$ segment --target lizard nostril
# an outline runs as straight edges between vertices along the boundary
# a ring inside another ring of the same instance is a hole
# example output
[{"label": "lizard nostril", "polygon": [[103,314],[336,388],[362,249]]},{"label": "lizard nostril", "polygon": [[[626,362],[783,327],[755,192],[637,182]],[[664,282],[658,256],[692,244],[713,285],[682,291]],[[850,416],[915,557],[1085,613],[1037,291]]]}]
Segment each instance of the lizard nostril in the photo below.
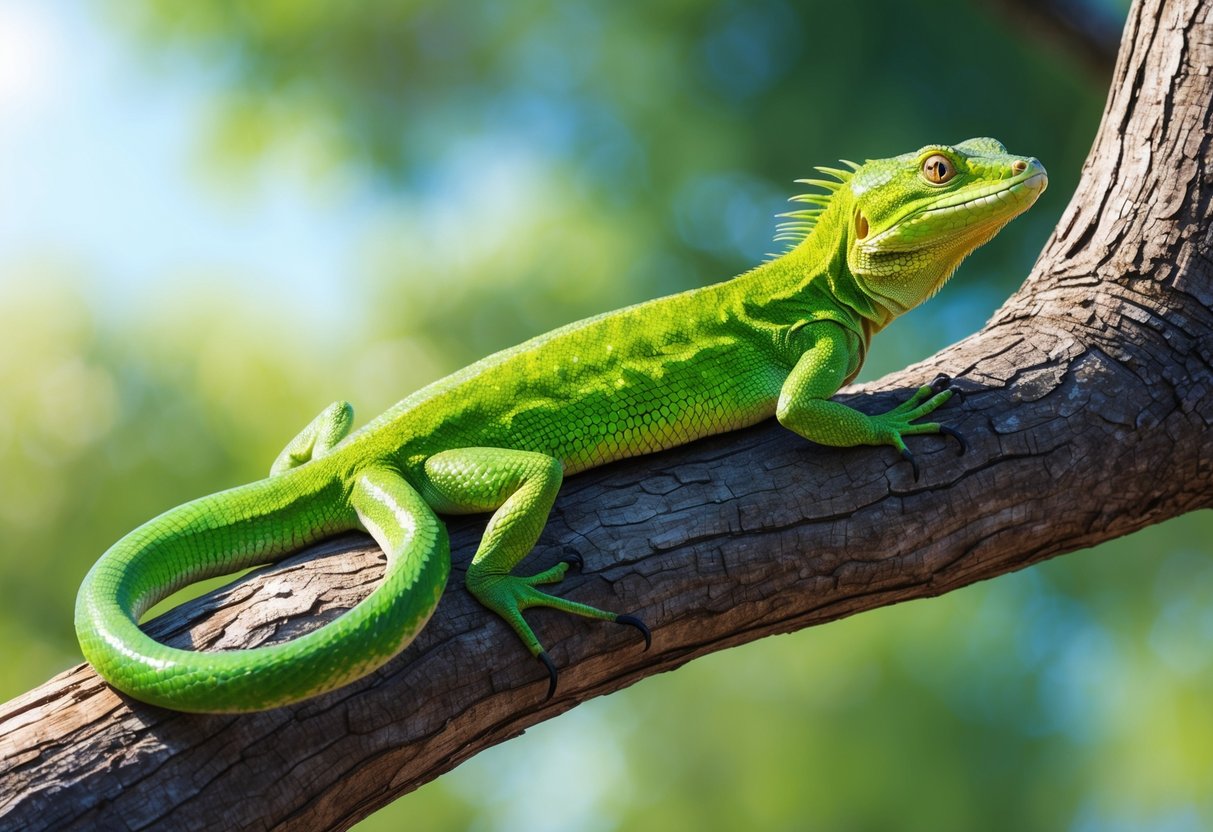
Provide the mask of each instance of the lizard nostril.
[{"label": "lizard nostril", "polygon": [[1022,160],[1017,160],[1011,164],[1012,173],[1017,174],[1023,173],[1027,168],[1027,163]]}]

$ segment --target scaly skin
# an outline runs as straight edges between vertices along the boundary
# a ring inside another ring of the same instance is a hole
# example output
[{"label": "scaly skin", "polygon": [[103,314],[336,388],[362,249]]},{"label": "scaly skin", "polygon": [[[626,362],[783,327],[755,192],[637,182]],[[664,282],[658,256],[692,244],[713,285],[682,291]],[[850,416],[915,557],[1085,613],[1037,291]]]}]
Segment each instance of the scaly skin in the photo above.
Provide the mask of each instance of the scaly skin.
[{"label": "scaly skin", "polygon": [[[536,542],[565,474],[753,424],[773,415],[801,436],[829,446],[891,445],[913,462],[904,437],[951,431],[921,420],[953,395],[946,385],[926,385],[901,407],[873,417],[828,399],[858,372],[873,334],[939,289],[966,255],[1031,205],[1047,184],[1044,170],[1035,159],[1013,156],[992,139],[975,139],[840,170],[820,169],[838,181],[809,180],[827,192],[795,198],[814,207],[792,213],[780,236],[794,244],[786,253],[730,281],[633,306],[567,326],[491,356],[414,394],[348,437],[353,410],[343,402],[326,409],[278,456],[269,478],[176,507],[125,536],[102,556],[81,584],[75,623],[84,655],[113,686],[142,701],[186,711],[235,712],[272,708],[341,686],[377,668],[402,649],[425,624],[441,596],[449,571],[448,538],[436,513],[494,512],[467,575],[468,590],[506,621],[549,670],[552,695],[556,669],[521,613],[536,604],[633,626],[650,638],[641,621],[550,596],[536,587],[561,580],[571,560],[527,578],[512,573]],[[243,651],[200,653],[169,648],[145,636],[135,622],[155,602],[192,581],[268,562],[328,535],[364,528],[388,554],[385,581],[349,613],[292,642]]]}]

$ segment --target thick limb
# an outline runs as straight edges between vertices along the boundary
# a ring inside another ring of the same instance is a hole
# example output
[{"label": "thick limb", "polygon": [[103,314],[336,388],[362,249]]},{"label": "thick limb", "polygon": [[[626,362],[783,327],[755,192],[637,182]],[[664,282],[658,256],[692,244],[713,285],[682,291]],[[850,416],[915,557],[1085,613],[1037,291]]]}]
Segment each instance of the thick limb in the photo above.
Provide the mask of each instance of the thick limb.
[{"label": "thick limb", "polygon": [[311,460],[323,457],[348,434],[353,420],[353,408],[348,402],[338,401],[328,406],[317,416],[296,436],[287,445],[275,460],[270,469],[271,476],[299,466]]},{"label": "thick limb", "polygon": [[870,416],[841,403],[828,400],[838,390],[856,362],[854,337],[836,324],[825,322],[807,326],[802,335],[810,339],[810,345],[801,356],[783,386],[777,408],[777,417],[780,423],[804,437],[820,444],[839,447],[891,444],[910,462],[917,481],[918,467],[905,442],[905,437],[912,435],[948,433],[963,442],[959,435],[935,422],[916,422],[947,402],[955,394],[947,385],[949,380],[944,377],[920,388],[904,403],[883,414]]},{"label": "thick limb", "polygon": [[545,606],[578,615],[637,626],[649,641],[648,630],[636,619],[554,596],[535,588],[539,585],[558,582],[565,576],[572,558],[530,577],[512,575],[513,568],[531,551],[545,525],[563,476],[561,462],[544,454],[499,448],[467,448],[444,451],[426,461],[424,496],[438,512],[454,513],[494,512],[468,571],[466,581],[469,591],[485,606],[499,615],[513,628],[530,652],[546,665],[551,679],[548,697],[555,691],[555,668],[521,612],[533,606]]}]

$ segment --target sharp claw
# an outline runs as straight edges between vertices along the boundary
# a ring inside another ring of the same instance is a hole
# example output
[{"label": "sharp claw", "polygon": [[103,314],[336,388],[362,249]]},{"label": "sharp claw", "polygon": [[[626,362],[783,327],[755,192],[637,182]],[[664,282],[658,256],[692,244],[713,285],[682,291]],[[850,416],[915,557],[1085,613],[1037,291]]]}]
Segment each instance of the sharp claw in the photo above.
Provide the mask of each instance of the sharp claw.
[{"label": "sharp claw", "polygon": [[953,384],[948,386],[947,389],[952,395],[950,402],[963,403],[965,392],[960,388]]},{"label": "sharp claw", "polygon": [[650,629],[638,618],[634,616],[626,614],[616,615],[615,622],[631,626],[639,630],[642,634],[645,640],[645,652],[651,647],[652,638]]},{"label": "sharp claw", "polygon": [[918,483],[920,475],[919,467],[916,460],[911,452],[907,449],[902,449],[901,454],[902,458],[910,463],[912,468],[914,482]]},{"label": "sharp claw", "polygon": [[952,383],[952,379],[947,373],[939,373],[929,384],[934,393],[938,394],[951,387]]},{"label": "sharp claw", "polygon": [[554,663],[546,651],[540,651],[536,656],[544,665],[549,675],[549,686],[544,701],[550,700],[554,695],[557,685],[557,670]]},{"label": "sharp claw", "polygon": [[960,447],[958,452],[958,456],[964,455],[968,449],[968,445],[963,435],[954,429],[945,425],[940,425],[939,432],[944,435],[954,438],[958,443]]},{"label": "sharp claw", "polygon": [[564,551],[564,555],[561,559],[561,562],[567,563],[572,567],[579,569],[584,568],[584,561],[581,555],[570,547],[565,547]]}]

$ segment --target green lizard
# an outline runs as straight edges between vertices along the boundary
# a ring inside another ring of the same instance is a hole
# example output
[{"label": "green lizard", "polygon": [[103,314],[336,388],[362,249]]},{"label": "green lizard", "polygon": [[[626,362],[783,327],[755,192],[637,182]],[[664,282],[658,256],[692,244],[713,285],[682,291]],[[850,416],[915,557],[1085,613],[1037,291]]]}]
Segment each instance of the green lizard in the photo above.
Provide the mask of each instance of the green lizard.
[{"label": "green lizard", "polygon": [[[921,420],[954,395],[945,377],[924,386],[900,406],[874,417],[829,399],[860,370],[871,336],[940,289],[966,255],[1034,202],[1048,182],[1037,159],[1011,155],[994,139],[981,138],[839,169],[819,168],[831,180],[799,180],[822,191],[793,198],[809,207],[789,213],[778,238],[790,242],[787,252],[732,280],[592,317],[494,354],[409,396],[365,427],[351,434],[352,408],[342,401],[327,408],[285,448],[266,479],[185,503],[144,524],[107,550],[83,580],[76,606],[76,628],[84,655],[113,686],[140,700],[189,712],[239,712],[271,708],[334,689],[370,672],[402,650],[425,624],[443,593],[450,566],[447,535],[437,514],[493,513],[466,576],[467,589],[505,620],[549,671],[549,698],[556,686],[557,670],[521,613],[540,605],[638,628],[649,645],[650,633],[641,620],[562,599],[537,588],[563,579],[575,556],[525,578],[512,572],[539,538],[564,475],[746,426],[771,417],[807,439],[829,446],[891,445],[913,464],[905,436],[956,432]],[[355,528],[367,531],[388,556],[384,581],[352,610],[313,632],[286,643],[247,650],[204,653],[169,648],[144,635],[136,622],[152,604],[192,581],[266,563],[327,536]]]}]

